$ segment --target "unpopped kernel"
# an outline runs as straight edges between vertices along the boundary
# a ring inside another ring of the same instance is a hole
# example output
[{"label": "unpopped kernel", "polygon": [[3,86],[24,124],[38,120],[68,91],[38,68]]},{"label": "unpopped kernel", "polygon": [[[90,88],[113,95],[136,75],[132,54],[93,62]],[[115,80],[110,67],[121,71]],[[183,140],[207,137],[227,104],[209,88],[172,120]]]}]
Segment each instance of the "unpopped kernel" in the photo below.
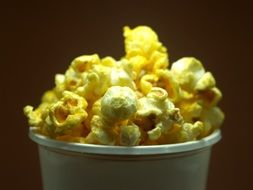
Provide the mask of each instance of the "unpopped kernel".
[{"label": "unpopped kernel", "polygon": [[222,125],[225,116],[217,105],[222,97],[221,91],[217,88],[215,79],[211,72],[205,70],[200,60],[193,57],[184,57],[170,65],[167,49],[159,40],[157,34],[148,26],[139,26],[132,29],[126,26],[123,33],[125,40],[125,56],[118,60],[109,56],[101,58],[96,54],[79,56],[73,60],[64,74],[56,74],[54,88],[44,93],[41,103],[36,109],[29,105],[24,108],[24,112],[27,117],[30,126],[36,128],[37,132],[54,139],[71,142],[94,144],[129,146],[178,143],[200,139],[210,134]]}]

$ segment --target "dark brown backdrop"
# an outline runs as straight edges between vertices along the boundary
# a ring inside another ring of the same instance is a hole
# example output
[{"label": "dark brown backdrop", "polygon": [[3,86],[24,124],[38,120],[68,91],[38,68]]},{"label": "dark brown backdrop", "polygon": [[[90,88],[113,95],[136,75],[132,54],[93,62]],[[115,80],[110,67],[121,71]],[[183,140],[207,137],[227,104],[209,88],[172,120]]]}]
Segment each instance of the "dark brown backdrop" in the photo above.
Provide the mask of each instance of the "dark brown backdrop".
[{"label": "dark brown backdrop", "polygon": [[65,71],[73,58],[82,54],[98,53],[102,56],[111,55],[118,58],[124,55],[122,29],[124,25],[134,26],[144,24],[153,27],[159,35],[160,39],[168,48],[172,62],[183,56],[194,56],[202,60],[207,70],[211,71],[217,79],[217,83],[225,96],[220,104],[226,115],[226,119],[222,128],[223,140],[214,147],[210,168],[210,173],[208,183],[208,190],[241,189],[249,189],[252,183],[253,159],[252,153],[253,145],[251,138],[253,132],[251,111],[252,107],[251,85],[252,67],[251,59],[252,51],[252,15],[250,15],[250,4],[245,1],[234,2],[230,1],[176,1],[163,1],[159,0],[147,1],[128,1],[84,1],[78,3],[74,1],[64,2],[49,1],[27,2],[23,1],[1,4],[0,52],[1,86],[0,90],[1,96],[1,133],[0,138],[1,144],[0,169],[1,189],[24,189],[29,190],[42,189],[41,184],[39,163],[36,146],[27,136],[28,128],[22,109],[25,104],[38,105],[42,92],[52,87],[55,73],[61,73]]}]

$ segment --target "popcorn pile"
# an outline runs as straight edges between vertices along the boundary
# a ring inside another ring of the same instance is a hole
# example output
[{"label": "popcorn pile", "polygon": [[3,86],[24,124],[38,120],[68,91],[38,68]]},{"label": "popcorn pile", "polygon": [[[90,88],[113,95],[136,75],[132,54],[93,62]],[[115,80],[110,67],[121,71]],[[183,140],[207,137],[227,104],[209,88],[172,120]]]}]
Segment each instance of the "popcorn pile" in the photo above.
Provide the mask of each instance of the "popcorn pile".
[{"label": "popcorn pile", "polygon": [[28,118],[30,126],[36,128],[37,132],[55,139],[64,141],[94,144],[129,146],[142,145],[153,145],[184,142],[200,139],[210,134],[221,125],[224,119],[224,113],[216,106],[222,96],[221,92],[216,86],[215,80],[212,74],[204,69],[200,61],[192,57],[185,57],[173,63],[169,69],[169,62],[167,50],[158,39],[156,33],[150,28],[146,26],[139,26],[133,29],[124,26],[125,47],[126,55],[118,61],[110,57],[100,58],[97,54],[80,56],[74,59],[65,74],[55,74],[55,87],[44,94],[40,105],[35,109],[31,106],[26,106],[23,111]]}]

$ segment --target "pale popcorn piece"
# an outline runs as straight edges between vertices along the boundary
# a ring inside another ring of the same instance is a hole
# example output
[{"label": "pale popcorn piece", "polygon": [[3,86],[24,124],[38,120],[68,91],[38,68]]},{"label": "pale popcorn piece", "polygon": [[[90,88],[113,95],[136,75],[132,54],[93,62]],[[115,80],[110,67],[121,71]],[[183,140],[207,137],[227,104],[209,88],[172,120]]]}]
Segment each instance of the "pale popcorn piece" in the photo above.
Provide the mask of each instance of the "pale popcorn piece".
[{"label": "pale popcorn piece", "polygon": [[166,90],[163,89],[158,87],[153,87],[146,97],[140,98],[138,101],[138,108],[137,115],[144,116],[144,117],[152,114],[157,115],[158,115],[162,114],[164,110],[174,108],[174,104],[167,99],[168,94],[167,94]]},{"label": "pale popcorn piece", "polygon": [[173,125],[178,124],[182,124],[183,120],[178,108],[174,108],[166,110],[162,115],[161,115],[155,118],[155,128],[152,128],[154,129],[148,131],[147,133],[150,140],[157,140],[163,135],[167,133],[172,129]]},{"label": "pale popcorn piece", "polygon": [[112,129],[113,127],[108,125],[106,121],[101,117],[97,115],[94,115],[92,119],[90,124],[91,126],[91,132],[87,135],[85,139],[85,143],[96,144],[110,145],[114,145],[116,141],[116,135]]},{"label": "pale popcorn piece", "polygon": [[212,107],[208,109],[203,110],[201,117],[201,121],[203,121],[204,125],[204,130],[202,134],[202,137],[207,135],[215,129],[219,128],[222,124],[224,120],[225,117],[223,111],[222,113],[221,109],[216,106],[217,107]]},{"label": "pale popcorn piece", "polygon": [[159,127],[155,127],[155,128],[147,132],[148,136],[150,140],[154,141],[160,138],[162,134],[162,129]]},{"label": "pale popcorn piece", "polygon": [[129,118],[133,116],[135,113],[137,109],[137,99],[136,95],[132,89],[128,87],[115,86],[111,86],[104,95],[101,100],[101,112],[102,114],[107,120],[112,122],[124,120]]},{"label": "pale popcorn piece", "polygon": [[124,70],[130,77],[131,79],[135,80],[136,78],[136,74],[137,73],[133,72],[134,67],[133,63],[129,61],[129,60],[125,58],[121,58],[117,63],[118,63],[117,67],[118,66]]},{"label": "pale popcorn piece", "polygon": [[138,145],[141,139],[141,134],[140,130],[138,126],[134,124],[130,124],[128,125],[124,125],[120,127],[120,145],[127,146],[133,146]]},{"label": "pale popcorn piece", "polygon": [[64,91],[63,93],[63,97],[57,102],[52,104],[49,108],[49,115],[47,119],[46,120],[46,124],[47,122],[50,132],[53,128],[53,133],[58,134],[63,134],[68,130],[76,127],[80,125],[87,117],[87,113],[85,110],[87,106],[87,103],[85,99],[72,92],[68,91]]},{"label": "pale popcorn piece", "polygon": [[148,135],[151,140],[156,140],[164,133],[168,132],[171,127],[172,127],[174,123],[180,123],[182,122],[182,118],[179,112],[179,109],[175,108],[174,104],[167,98],[168,96],[167,92],[163,89],[158,87],[153,87],[146,97],[141,98],[138,100],[138,104],[137,117],[154,117],[153,122],[154,120],[154,129],[148,131]]},{"label": "pale popcorn piece", "polygon": [[115,145],[115,141],[114,137],[103,128],[92,128],[92,132],[88,134],[89,135],[85,138],[84,142],[90,144],[94,144],[111,145]]},{"label": "pale popcorn piece", "polygon": [[222,94],[220,90],[216,87],[213,87],[213,88],[206,90],[202,91],[198,91],[196,95],[198,100],[202,101],[203,106],[210,107],[216,106],[221,99],[222,98]]},{"label": "pale popcorn piece", "polygon": [[183,142],[196,140],[200,135],[204,129],[204,125],[201,121],[197,121],[193,124],[189,123],[184,123],[182,126],[180,133],[180,139],[178,139],[179,142]]},{"label": "pale popcorn piece", "polygon": [[116,134],[116,130],[118,122],[125,120],[132,116],[136,111],[137,98],[135,92],[128,87],[114,86],[109,88],[102,98],[98,100],[93,104],[92,111],[94,115],[90,123],[91,131],[86,138],[85,142],[87,143],[104,144],[111,145],[116,143],[119,135]]},{"label": "pale popcorn piece", "polygon": [[182,88],[188,91],[193,91],[197,82],[198,82],[205,73],[205,71],[203,67],[201,62],[195,58],[191,57],[184,57],[173,63],[171,67],[171,71],[173,75],[178,82]]},{"label": "pale popcorn piece", "polygon": [[216,83],[215,80],[213,76],[210,72],[206,72],[197,82],[195,86],[195,90],[204,90],[211,89],[211,88],[215,87]]},{"label": "pale popcorn piece", "polygon": [[130,88],[134,90],[136,89],[136,86],[134,81],[133,80],[132,68],[131,67],[132,65],[128,62],[124,60],[122,60],[117,63],[117,67],[112,68],[111,71],[110,78],[110,82],[111,86],[125,86]]}]

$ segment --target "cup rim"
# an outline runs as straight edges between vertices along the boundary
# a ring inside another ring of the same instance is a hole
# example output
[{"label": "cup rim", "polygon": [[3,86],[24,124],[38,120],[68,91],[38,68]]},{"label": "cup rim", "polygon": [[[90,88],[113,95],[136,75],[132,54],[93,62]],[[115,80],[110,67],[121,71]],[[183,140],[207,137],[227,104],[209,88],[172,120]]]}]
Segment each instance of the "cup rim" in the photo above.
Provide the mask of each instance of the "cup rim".
[{"label": "cup rim", "polygon": [[66,142],[52,139],[46,136],[36,133],[36,129],[30,127],[29,132],[29,137],[35,142],[39,145],[54,149],[67,151],[86,154],[112,155],[146,155],[169,154],[180,153],[199,150],[204,149],[213,145],[218,142],[221,138],[221,133],[220,129],[216,129],[212,134],[199,140],[191,141],[182,143],[168,144],[158,145],[130,146],[132,147],[124,146],[106,145],[86,144],[71,142]]}]

